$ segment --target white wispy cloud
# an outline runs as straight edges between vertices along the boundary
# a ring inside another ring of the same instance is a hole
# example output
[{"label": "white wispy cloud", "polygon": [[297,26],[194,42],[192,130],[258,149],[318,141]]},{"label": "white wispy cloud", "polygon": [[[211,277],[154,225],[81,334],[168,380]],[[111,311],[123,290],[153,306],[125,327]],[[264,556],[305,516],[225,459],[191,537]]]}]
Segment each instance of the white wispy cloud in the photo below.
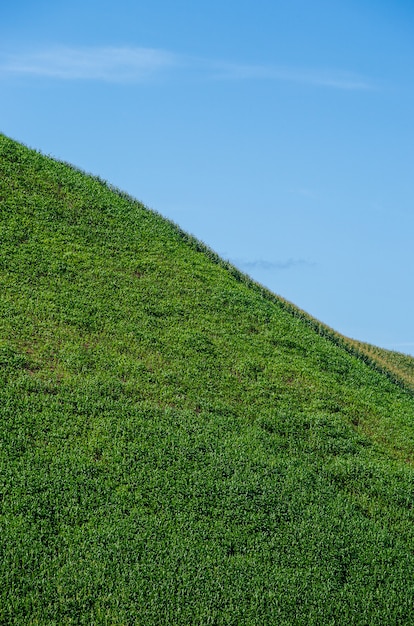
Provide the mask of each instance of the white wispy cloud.
[{"label": "white wispy cloud", "polygon": [[250,65],[221,63],[216,65],[216,77],[220,79],[245,80],[273,80],[298,83],[302,84],[346,90],[365,90],[374,88],[372,82],[354,73],[335,70],[314,69],[310,68],[280,67],[261,65]]},{"label": "white wispy cloud", "polygon": [[247,260],[235,259],[231,259],[231,262],[237,266],[247,269],[278,270],[286,270],[290,269],[294,267],[303,266],[314,266],[314,263],[303,259],[295,259],[291,258],[284,261],[272,261],[264,259]]},{"label": "white wispy cloud", "polygon": [[258,80],[290,82],[346,90],[364,90],[374,88],[370,81],[354,74],[345,72],[243,64],[222,62],[177,54],[166,50],[141,47],[112,47],[55,47],[34,51],[22,51],[0,57],[0,75],[22,75],[38,77],[46,77],[64,80],[96,80],[112,82],[139,82],[165,71],[179,70],[193,74],[196,73],[209,79],[243,81]]},{"label": "white wispy cloud", "polygon": [[58,47],[36,52],[23,52],[10,55],[0,64],[0,72],[10,74],[27,75],[67,80],[83,79],[116,82],[135,82],[147,79],[159,71],[173,67],[179,62],[177,56],[169,52],[158,49],[133,47],[107,47],[85,48]]}]

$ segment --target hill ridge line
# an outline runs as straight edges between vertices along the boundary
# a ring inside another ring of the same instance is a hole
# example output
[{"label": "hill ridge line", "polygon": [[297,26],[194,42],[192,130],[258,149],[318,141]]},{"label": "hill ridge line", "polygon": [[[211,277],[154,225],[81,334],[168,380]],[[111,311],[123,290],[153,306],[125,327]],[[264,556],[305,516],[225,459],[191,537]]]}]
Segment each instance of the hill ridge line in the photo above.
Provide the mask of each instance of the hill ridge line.
[{"label": "hill ridge line", "polygon": [[192,248],[204,254],[217,265],[225,269],[238,281],[251,288],[262,297],[268,301],[276,304],[296,318],[300,319],[320,335],[367,365],[372,369],[385,376],[393,383],[413,397],[414,397],[414,388],[400,376],[387,367],[381,365],[364,350],[356,346],[353,342],[362,343],[357,340],[352,340],[330,327],[282,296],[273,292],[246,273],[242,271],[229,261],[223,258],[209,246],[192,234],[184,230],[175,222],[154,209],[150,208],[126,192],[98,177],[90,176],[124,199],[137,204],[168,222],[180,237],[184,241]]},{"label": "hill ridge line", "polygon": [[193,249],[206,255],[208,259],[229,272],[231,276],[251,289],[266,300],[281,307],[295,318],[300,319],[319,335],[325,338],[338,347],[343,349],[352,356],[363,362],[375,371],[385,376],[391,382],[414,398],[414,385],[409,383],[401,376],[386,365],[381,364],[364,349],[364,342],[348,338],[288,300],[263,285],[222,257],[209,246],[194,235],[186,231],[173,220],[165,216],[155,209],[151,208],[127,192],[114,185],[100,176],[87,171],[69,162],[44,153],[4,134],[0,133],[4,137],[11,142],[36,153],[95,181],[111,192],[130,203],[144,209],[168,223],[180,238]]}]

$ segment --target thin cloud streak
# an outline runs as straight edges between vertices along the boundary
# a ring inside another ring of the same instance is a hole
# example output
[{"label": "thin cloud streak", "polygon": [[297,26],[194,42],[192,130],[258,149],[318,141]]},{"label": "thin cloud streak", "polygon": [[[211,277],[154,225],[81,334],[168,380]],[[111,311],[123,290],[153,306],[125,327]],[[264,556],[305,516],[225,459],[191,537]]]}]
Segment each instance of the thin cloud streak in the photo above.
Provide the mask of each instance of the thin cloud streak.
[{"label": "thin cloud streak", "polygon": [[66,80],[97,80],[113,82],[138,82],[146,79],[158,72],[175,66],[178,62],[176,55],[159,49],[118,47],[84,48],[72,48],[60,47],[33,53],[22,53],[9,56],[5,63],[0,64],[0,73],[19,74]]},{"label": "thin cloud streak", "polygon": [[311,267],[315,265],[314,263],[307,261],[303,259],[292,259],[292,258],[285,261],[271,261],[263,259],[250,260],[250,261],[234,259],[230,261],[239,267],[247,269],[278,270],[287,270],[295,267],[302,266],[306,266]]},{"label": "thin cloud streak", "polygon": [[327,87],[344,90],[370,90],[375,87],[370,81],[358,75],[348,72],[293,68],[258,65],[226,64],[217,64],[216,78],[220,79],[241,80],[273,80],[306,84],[314,86]]},{"label": "thin cloud streak", "polygon": [[66,80],[91,80],[111,82],[139,82],[144,81],[164,71],[180,70],[184,72],[197,72],[208,79],[240,81],[260,80],[290,82],[307,85],[345,90],[362,90],[373,89],[373,84],[362,77],[349,73],[343,72],[243,64],[220,62],[176,54],[167,50],[139,47],[56,47],[48,49],[30,52],[22,52],[8,55],[0,64],[0,75],[21,75]]}]

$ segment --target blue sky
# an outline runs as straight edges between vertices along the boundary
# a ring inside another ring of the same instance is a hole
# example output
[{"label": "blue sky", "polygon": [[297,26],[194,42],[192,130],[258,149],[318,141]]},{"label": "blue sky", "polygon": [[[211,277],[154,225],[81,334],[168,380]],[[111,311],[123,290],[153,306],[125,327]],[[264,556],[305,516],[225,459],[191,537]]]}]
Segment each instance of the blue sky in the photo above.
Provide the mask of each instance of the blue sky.
[{"label": "blue sky", "polygon": [[101,176],[178,223],[276,293],[282,295],[343,334],[388,348],[414,354],[413,228],[414,224],[414,6],[411,0],[217,0],[201,1],[73,0],[69,2],[15,0],[0,7],[0,131],[28,145]]}]

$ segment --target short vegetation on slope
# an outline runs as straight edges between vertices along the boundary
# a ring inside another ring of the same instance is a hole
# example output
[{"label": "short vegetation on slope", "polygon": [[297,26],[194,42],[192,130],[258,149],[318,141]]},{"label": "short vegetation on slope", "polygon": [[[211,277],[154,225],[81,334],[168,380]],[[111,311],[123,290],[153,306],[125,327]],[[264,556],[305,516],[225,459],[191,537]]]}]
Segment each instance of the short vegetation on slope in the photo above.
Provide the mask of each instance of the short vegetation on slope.
[{"label": "short vegetation on slope", "polygon": [[319,332],[281,300],[254,284],[168,221],[100,181],[0,136],[0,573],[0,624],[274,625],[279,624],[411,624],[414,610],[414,523],[413,503],[414,398],[409,392],[325,333]]}]

